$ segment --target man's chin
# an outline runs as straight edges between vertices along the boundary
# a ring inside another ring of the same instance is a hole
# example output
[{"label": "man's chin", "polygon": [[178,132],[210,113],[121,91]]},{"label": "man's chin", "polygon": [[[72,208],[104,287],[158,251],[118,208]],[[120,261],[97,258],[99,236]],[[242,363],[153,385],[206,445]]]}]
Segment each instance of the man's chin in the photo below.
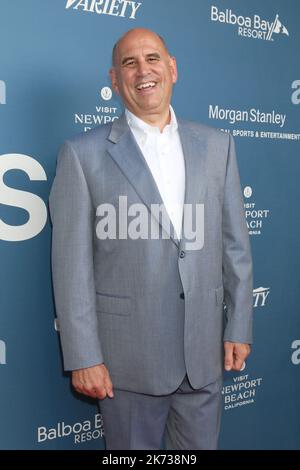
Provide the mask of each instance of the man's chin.
[{"label": "man's chin", "polygon": [[160,102],[148,102],[142,101],[144,102],[139,103],[139,108],[141,112],[154,113],[162,113],[162,107]]}]

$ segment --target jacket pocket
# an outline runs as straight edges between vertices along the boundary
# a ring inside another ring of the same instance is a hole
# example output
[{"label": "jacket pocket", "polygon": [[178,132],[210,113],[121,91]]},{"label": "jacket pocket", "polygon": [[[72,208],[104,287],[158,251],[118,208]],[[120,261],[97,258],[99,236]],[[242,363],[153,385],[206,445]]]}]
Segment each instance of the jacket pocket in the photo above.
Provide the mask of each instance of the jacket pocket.
[{"label": "jacket pocket", "polygon": [[216,305],[218,306],[222,304],[224,299],[224,290],[223,286],[221,286],[215,289],[215,291]]},{"label": "jacket pocket", "polygon": [[102,293],[96,292],[96,310],[102,313],[120,315],[130,315],[132,308],[132,301],[130,297],[124,296],[118,296]]}]

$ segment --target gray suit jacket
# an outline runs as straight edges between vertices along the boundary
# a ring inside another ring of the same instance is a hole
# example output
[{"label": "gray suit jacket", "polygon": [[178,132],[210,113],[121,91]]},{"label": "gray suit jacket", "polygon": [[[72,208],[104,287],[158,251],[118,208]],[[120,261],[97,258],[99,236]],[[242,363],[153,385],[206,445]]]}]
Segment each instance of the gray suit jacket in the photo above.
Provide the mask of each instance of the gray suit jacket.
[{"label": "gray suit jacket", "polygon": [[[223,340],[252,343],[252,263],[233,139],[230,135],[199,124],[178,120],[185,161],[186,179],[185,204],[204,203],[204,245],[202,249],[190,250],[184,237],[179,241],[169,230],[170,238],[162,237],[169,228],[152,214],[151,220],[160,230],[160,239],[113,239],[99,240],[96,235],[97,211],[98,204],[109,203],[117,208],[119,195],[127,195],[128,204],[143,203],[150,212],[150,204],[162,204],[162,200],[152,175],[123,115],[120,119],[78,136],[64,144],[59,155],[56,174],[50,196],[50,209],[53,225],[52,265],[55,299],[66,371],[82,368],[105,362],[116,388],[157,395],[173,392],[180,384],[186,372],[193,387],[199,388],[216,380],[222,374],[223,360]],[[223,299],[227,307],[225,315],[223,309]]]}]

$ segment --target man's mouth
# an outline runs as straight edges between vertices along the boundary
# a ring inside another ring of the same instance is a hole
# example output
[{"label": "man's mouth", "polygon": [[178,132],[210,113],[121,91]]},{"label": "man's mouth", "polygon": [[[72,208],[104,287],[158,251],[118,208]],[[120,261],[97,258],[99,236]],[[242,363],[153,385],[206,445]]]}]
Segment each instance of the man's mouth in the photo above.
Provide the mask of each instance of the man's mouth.
[{"label": "man's mouth", "polygon": [[149,82],[138,83],[140,84],[136,85],[136,89],[140,91],[148,89],[151,89],[155,87],[157,83],[153,81],[147,81]]}]

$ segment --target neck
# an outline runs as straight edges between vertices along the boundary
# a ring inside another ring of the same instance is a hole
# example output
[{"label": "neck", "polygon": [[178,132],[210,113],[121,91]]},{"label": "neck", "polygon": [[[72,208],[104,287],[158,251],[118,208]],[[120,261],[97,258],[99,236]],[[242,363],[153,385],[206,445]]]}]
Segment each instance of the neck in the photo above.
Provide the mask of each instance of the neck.
[{"label": "neck", "polygon": [[154,127],[158,127],[160,130],[160,132],[163,132],[164,127],[170,123],[171,119],[171,117],[170,108],[168,108],[165,113],[156,114],[154,113],[144,114],[138,115],[136,114],[138,118],[139,118],[148,124]]}]

